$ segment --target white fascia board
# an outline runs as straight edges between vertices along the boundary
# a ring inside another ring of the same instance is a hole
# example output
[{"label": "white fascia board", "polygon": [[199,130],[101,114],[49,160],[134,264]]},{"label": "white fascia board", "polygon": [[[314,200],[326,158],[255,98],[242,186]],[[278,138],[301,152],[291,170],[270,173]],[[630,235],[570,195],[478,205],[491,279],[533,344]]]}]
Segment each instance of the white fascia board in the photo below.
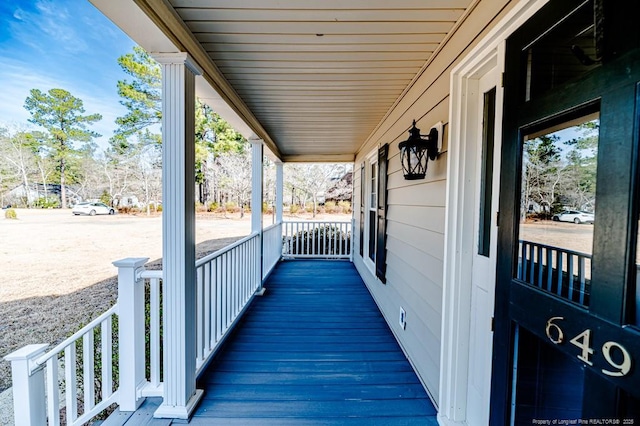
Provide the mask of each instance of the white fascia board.
[{"label": "white fascia board", "polygon": [[89,0],[94,6],[124,32],[134,41],[148,52],[176,53],[181,52],[170,40],[140,8],[131,0]]}]

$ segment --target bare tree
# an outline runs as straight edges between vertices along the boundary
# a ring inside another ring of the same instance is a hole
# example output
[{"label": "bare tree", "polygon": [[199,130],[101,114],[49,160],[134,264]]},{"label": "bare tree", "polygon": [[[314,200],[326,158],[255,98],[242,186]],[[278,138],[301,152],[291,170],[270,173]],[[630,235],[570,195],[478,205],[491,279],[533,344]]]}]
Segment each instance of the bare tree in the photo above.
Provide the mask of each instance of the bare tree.
[{"label": "bare tree", "polygon": [[34,151],[34,137],[25,131],[16,131],[12,132],[6,129],[0,133],[1,144],[0,145],[0,157],[5,165],[5,177],[12,176],[15,183],[20,182],[24,189],[25,199],[27,207],[33,207],[35,203],[32,192],[32,183],[37,174],[36,155]]},{"label": "bare tree", "polygon": [[143,195],[143,201],[146,208],[147,215],[150,215],[150,207],[152,200],[157,200],[157,197],[161,191],[162,183],[162,162],[161,153],[157,146],[153,145],[148,145],[141,148],[136,155],[136,162],[135,175],[138,186]]},{"label": "bare tree", "polygon": [[110,197],[112,207],[115,203],[115,200],[127,193],[132,186],[134,179],[135,161],[133,155],[121,153],[110,150],[102,157],[98,161],[103,175],[107,181],[107,188],[105,188]]},{"label": "bare tree", "polygon": [[299,191],[304,203],[309,197],[313,202],[312,210],[312,214],[315,219],[319,200],[324,201],[324,195],[332,182],[342,177],[345,171],[345,165],[339,164],[323,164],[316,163],[312,164],[285,164],[285,180],[291,188]]},{"label": "bare tree", "polygon": [[[251,153],[248,149],[243,152],[238,154],[234,153],[224,153],[218,157],[218,166],[221,172],[219,179],[219,184],[222,189],[228,192],[231,198],[236,201],[240,209],[241,217],[244,217],[244,206],[248,201],[251,194]],[[261,212],[261,206],[252,206],[252,209],[258,208]]]}]

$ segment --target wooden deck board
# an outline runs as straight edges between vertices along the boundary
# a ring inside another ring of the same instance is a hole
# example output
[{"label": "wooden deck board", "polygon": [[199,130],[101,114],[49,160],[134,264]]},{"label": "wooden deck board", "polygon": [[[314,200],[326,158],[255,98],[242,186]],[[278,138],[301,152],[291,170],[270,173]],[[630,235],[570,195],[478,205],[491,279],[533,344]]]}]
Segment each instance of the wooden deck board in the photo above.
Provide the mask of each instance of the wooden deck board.
[{"label": "wooden deck board", "polygon": [[292,261],[280,263],[265,285],[267,289],[265,296],[256,299],[220,353],[199,380],[199,387],[205,389],[205,395],[190,423],[196,425],[309,425],[324,424],[367,425],[436,425],[436,411],[352,264],[342,261]]},{"label": "wooden deck board", "polygon": [[[206,391],[189,425],[257,426],[298,426],[327,425],[382,426],[437,425],[435,409],[352,264],[342,261],[295,261],[280,263],[266,283],[267,295],[256,299],[219,354],[199,379],[198,386]],[[153,413],[160,402],[160,398],[148,398],[136,413],[115,413],[102,425],[159,426],[171,424],[171,420],[153,419]]]},{"label": "wooden deck board", "polygon": [[342,426],[439,426],[435,417],[428,417],[418,416],[416,417],[389,417],[341,418],[332,419],[324,418],[248,418],[209,418],[203,417],[193,418],[189,424],[200,426],[208,425],[215,426],[219,425],[224,426],[329,426],[329,425]]},{"label": "wooden deck board", "polygon": [[131,426],[168,426],[172,424],[172,420],[168,419],[157,419],[153,417],[153,414],[162,402],[162,398],[147,398],[136,412],[122,412],[118,409],[113,413],[109,417],[107,420],[100,424],[100,426],[118,426],[122,425]]}]

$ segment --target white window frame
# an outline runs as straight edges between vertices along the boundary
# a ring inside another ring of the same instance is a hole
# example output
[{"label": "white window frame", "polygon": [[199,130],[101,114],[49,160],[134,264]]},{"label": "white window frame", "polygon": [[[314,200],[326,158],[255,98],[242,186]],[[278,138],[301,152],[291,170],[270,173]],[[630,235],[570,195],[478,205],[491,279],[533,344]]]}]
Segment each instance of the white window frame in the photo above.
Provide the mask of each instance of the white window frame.
[{"label": "white window frame", "polygon": [[[363,262],[374,276],[376,266],[375,262],[377,238],[377,197],[379,173],[377,147],[365,158],[365,171],[366,185],[364,185],[365,191],[365,216],[363,238]],[[372,242],[374,246],[373,249],[374,260],[369,255]],[[374,166],[376,171],[375,182],[373,181],[372,170]],[[371,212],[373,212],[375,217],[371,224]],[[372,200],[372,194],[375,194],[375,200]],[[373,243],[369,237],[373,235]],[[371,232],[373,226],[373,234]]]}]

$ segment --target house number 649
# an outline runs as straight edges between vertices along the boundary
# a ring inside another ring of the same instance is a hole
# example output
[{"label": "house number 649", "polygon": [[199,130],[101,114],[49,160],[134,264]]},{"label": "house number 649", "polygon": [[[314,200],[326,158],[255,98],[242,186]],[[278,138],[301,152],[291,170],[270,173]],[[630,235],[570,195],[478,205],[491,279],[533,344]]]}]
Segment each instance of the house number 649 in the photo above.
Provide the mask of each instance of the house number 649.
[{"label": "house number 649", "polygon": [[[602,354],[605,359],[616,371],[601,369],[602,373],[609,376],[620,377],[627,375],[631,369],[632,359],[628,351],[619,343],[612,341],[606,341],[602,347]],[[582,351],[576,357],[592,367],[591,357],[594,353],[594,349],[591,346],[591,330],[588,328],[568,341]],[[547,322],[545,330],[547,336],[551,342],[558,345],[564,343],[564,332],[558,324],[559,321],[564,320],[564,317],[551,317]],[[612,358],[612,351],[615,347],[622,355],[622,361],[618,362]]]}]

